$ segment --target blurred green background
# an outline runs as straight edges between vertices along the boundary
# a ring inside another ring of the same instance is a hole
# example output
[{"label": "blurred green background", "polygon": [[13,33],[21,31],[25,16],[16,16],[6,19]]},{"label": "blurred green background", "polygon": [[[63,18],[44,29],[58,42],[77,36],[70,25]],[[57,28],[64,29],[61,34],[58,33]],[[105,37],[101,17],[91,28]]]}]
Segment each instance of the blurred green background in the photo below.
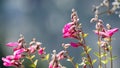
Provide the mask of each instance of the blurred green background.
[{"label": "blurred green background", "polygon": [[[36,39],[44,44],[42,45],[46,47],[46,52],[52,53],[52,50],[56,49],[58,53],[61,49],[62,50],[61,44],[64,43],[68,43],[75,40],[61,38],[63,37],[62,36],[62,29],[65,24],[71,21],[70,20],[71,9],[74,8],[77,10],[79,18],[80,18],[80,23],[82,23],[83,28],[84,32],[88,33],[89,35],[86,39],[88,45],[93,48],[92,52],[91,53],[93,59],[96,58],[92,53],[93,52],[98,50],[96,42],[97,42],[97,35],[94,34],[92,30],[96,29],[95,28],[95,24],[96,23],[92,24],[89,22],[92,17],[94,17],[94,13],[92,11],[92,6],[95,5],[99,5],[100,2],[102,2],[102,0],[0,0],[0,45],[1,43],[0,48],[1,55],[0,53],[0,58],[4,57],[8,55],[12,54],[12,49],[9,48],[5,46],[6,43],[11,42],[17,41],[17,38],[18,40],[20,34],[23,34],[25,38],[26,42],[30,42],[32,38],[36,38]],[[112,43],[113,47],[113,55],[119,56],[118,57],[118,59],[114,61],[114,68],[119,68],[120,66],[120,52],[119,54],[120,48],[120,31],[113,36],[113,40],[114,39]],[[104,21],[104,25],[105,24],[109,23],[113,27],[120,27],[120,18],[117,17],[119,16],[114,14],[110,15],[105,14],[100,16],[100,18]],[[68,49],[71,54],[69,54],[75,57],[73,58],[77,58],[73,61],[81,63],[81,58],[80,54],[82,50],[82,48],[73,48],[71,47]],[[37,68],[48,68],[48,64],[45,64],[48,62],[39,61],[38,66]],[[61,61],[61,64],[65,65],[68,68],[73,68],[71,64],[69,62],[65,61]],[[2,63],[1,58],[0,60],[0,68],[7,68],[2,65]],[[29,61],[24,64],[28,65],[29,63]],[[95,67],[98,66],[96,62]],[[39,58],[39,56],[36,57]],[[9,68],[11,67],[6,67]],[[108,67],[109,68],[109,64]]]}]

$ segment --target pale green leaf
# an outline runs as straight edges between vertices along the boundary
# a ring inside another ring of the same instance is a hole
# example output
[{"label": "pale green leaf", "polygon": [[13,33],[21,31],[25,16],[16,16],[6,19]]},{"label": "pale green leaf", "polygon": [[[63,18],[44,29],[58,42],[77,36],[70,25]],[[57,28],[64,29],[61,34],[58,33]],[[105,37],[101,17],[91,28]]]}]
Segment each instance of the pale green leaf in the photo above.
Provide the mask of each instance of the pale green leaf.
[{"label": "pale green leaf", "polygon": [[102,60],[100,61],[104,64],[107,64],[108,62],[107,58],[106,60]]},{"label": "pale green leaf", "polygon": [[110,45],[108,46],[109,50],[112,50],[112,46]]},{"label": "pale green leaf", "polygon": [[85,65],[85,64],[86,63],[82,62],[78,65],[82,66]]},{"label": "pale green leaf", "polygon": [[72,62],[74,58],[72,57],[71,57],[66,60]]},{"label": "pale green leaf", "polygon": [[43,62],[45,60],[49,60],[50,54],[45,55],[45,58],[42,58]]},{"label": "pale green leaf", "polygon": [[98,57],[99,59],[100,57],[100,56],[98,52],[94,52],[94,55]]},{"label": "pale green leaf", "polygon": [[85,38],[89,35],[87,33],[84,33],[83,37]]},{"label": "pale green leaf", "polygon": [[36,66],[38,61],[37,58],[34,62],[35,67]]},{"label": "pale green leaf", "polygon": [[81,56],[83,56],[87,53],[83,52],[82,51]]},{"label": "pale green leaf", "polygon": [[31,68],[35,68],[36,67],[35,64],[31,64],[29,65]]},{"label": "pale green leaf", "polygon": [[36,56],[34,55],[33,55],[29,58],[32,59]]},{"label": "pale green leaf", "polygon": [[107,59],[112,60],[118,59],[117,58],[117,56],[113,56],[112,58],[110,57]]},{"label": "pale green leaf", "polygon": [[93,48],[88,47],[87,49],[87,53],[89,53],[92,49]]},{"label": "pale green leaf", "polygon": [[77,62],[75,65],[75,68],[79,68],[79,64]]},{"label": "pale green leaf", "polygon": [[98,59],[94,59],[92,62],[93,65],[97,60]]}]

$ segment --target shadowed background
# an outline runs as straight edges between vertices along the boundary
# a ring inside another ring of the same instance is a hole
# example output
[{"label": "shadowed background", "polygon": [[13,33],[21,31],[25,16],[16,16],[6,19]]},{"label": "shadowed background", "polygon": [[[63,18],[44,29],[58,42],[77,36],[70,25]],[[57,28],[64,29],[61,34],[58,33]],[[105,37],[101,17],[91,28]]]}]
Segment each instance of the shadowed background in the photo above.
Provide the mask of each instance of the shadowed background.
[{"label": "shadowed background", "polygon": [[[71,9],[74,8],[77,10],[79,18],[80,18],[80,23],[82,23],[83,28],[84,32],[89,34],[90,35],[86,38],[87,44],[88,45],[93,48],[93,49],[91,53],[93,59],[96,58],[92,53],[93,52],[98,50],[96,42],[97,42],[97,35],[94,34],[92,30],[96,29],[95,28],[95,23],[92,23],[92,24],[89,22],[92,17],[94,17],[94,13],[92,11],[92,6],[95,5],[99,5],[99,3],[103,0],[99,1],[101,0],[0,0],[0,45],[0,53],[1,51],[0,57],[1,58],[4,56],[6,56],[12,54],[12,49],[9,48],[4,45],[9,42],[13,42],[18,40],[20,34],[23,34],[25,38],[26,42],[30,42],[32,38],[36,38],[38,42],[39,41],[43,43],[43,46],[47,47],[46,48],[46,52],[52,53],[52,50],[56,49],[58,53],[61,49],[62,50],[61,44],[64,43],[68,43],[75,40],[71,39],[66,39],[62,38],[62,29],[65,24],[69,22],[70,22]],[[112,43],[113,47],[113,55],[119,56],[118,57],[118,59],[114,61],[114,68],[119,68],[120,66],[120,56],[119,52],[120,46],[119,47],[120,41],[119,43],[120,37],[120,31],[113,36],[114,39]],[[113,27],[120,27],[120,19],[117,15],[113,14],[109,16],[106,14],[100,16],[100,18],[104,21],[104,25],[105,24],[109,23]],[[81,62],[81,58],[80,53],[82,52],[82,48],[73,48],[71,47],[67,50],[69,50],[71,56],[75,56],[73,57],[76,58],[74,61],[79,63]],[[48,68],[48,64],[45,63],[47,62],[39,61],[38,66],[37,68]],[[73,68],[71,63],[62,61],[61,64],[65,65],[68,68]],[[2,62],[0,58],[0,67],[1,68],[5,68],[2,64]],[[96,62],[95,66],[98,66]],[[39,56],[36,57],[39,58]],[[29,63],[24,63],[27,64]]]}]

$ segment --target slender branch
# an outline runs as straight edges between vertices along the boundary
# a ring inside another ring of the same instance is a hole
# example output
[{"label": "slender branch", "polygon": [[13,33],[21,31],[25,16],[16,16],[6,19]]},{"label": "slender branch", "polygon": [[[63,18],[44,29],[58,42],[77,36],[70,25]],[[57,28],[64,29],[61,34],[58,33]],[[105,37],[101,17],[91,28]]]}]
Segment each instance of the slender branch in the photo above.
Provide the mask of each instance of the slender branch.
[{"label": "slender branch", "polygon": [[[112,50],[110,50],[110,54],[111,60],[111,68],[113,68],[113,64],[112,55]],[[110,47],[112,47],[111,44],[111,36],[110,38],[110,42],[109,40]]]},{"label": "slender branch", "polygon": [[[101,49],[100,44],[98,44],[99,52],[99,64],[100,68],[102,68],[101,57]],[[102,41],[101,40],[99,34],[99,29],[98,31],[98,42]]]},{"label": "slender branch", "polygon": [[83,43],[83,47],[87,57],[90,64],[90,68],[93,68],[93,66],[91,58],[88,52],[87,53],[87,48],[85,40],[83,36],[84,36],[84,31],[83,33],[82,29],[81,27],[82,35]]}]

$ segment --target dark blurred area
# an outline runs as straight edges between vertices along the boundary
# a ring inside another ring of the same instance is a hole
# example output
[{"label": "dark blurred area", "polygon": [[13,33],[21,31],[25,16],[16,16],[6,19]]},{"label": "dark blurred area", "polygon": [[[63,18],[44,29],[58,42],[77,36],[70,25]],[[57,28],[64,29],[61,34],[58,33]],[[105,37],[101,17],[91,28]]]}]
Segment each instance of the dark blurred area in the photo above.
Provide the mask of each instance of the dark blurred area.
[{"label": "dark blurred area", "polygon": [[[5,67],[2,65],[2,61],[1,58],[6,56],[12,54],[12,49],[9,48],[4,45],[9,42],[13,42],[18,40],[20,34],[23,34],[25,38],[26,42],[29,42],[33,39],[31,38],[36,38],[38,42],[39,41],[43,43],[43,46],[47,47],[46,48],[46,52],[52,53],[52,50],[57,50],[58,53],[61,49],[62,50],[61,44],[64,43],[68,43],[72,41],[74,41],[74,39],[66,39],[62,38],[62,29],[65,24],[69,22],[70,22],[70,16],[72,7],[73,8],[75,8],[77,12],[80,19],[80,23],[82,23],[82,25],[84,32],[89,34],[90,35],[86,38],[87,44],[88,45],[93,48],[92,52],[91,51],[92,59],[93,58],[97,58],[92,53],[93,52],[98,50],[96,42],[97,42],[97,35],[94,34],[93,31],[95,28],[95,23],[90,24],[90,19],[94,17],[94,13],[92,11],[92,7],[93,5],[97,5],[103,0],[0,0],[0,53],[1,51],[0,58],[0,68],[11,68],[9,67]],[[120,66],[120,56],[119,52],[120,46],[119,47],[120,41],[119,43],[120,37],[120,31],[113,36],[113,43],[112,41],[113,49],[113,55],[114,55],[118,56],[117,60],[114,61],[114,64],[115,68],[119,68]],[[110,23],[109,24],[113,26],[111,27],[116,27],[120,28],[120,18],[116,15],[114,14],[110,15],[105,14],[100,16],[100,17],[104,22],[104,24]],[[74,58],[77,58],[73,61],[81,63],[81,58],[80,54],[82,50],[82,48],[74,48],[70,47],[69,49],[70,55],[74,56]],[[48,64],[45,62],[40,61],[37,68],[48,68]],[[73,68],[71,64],[70,63],[66,61],[62,61],[61,64],[65,65],[68,68]],[[28,63],[25,63],[26,65],[29,64],[29,60]],[[98,66],[96,62],[95,67]]]}]

